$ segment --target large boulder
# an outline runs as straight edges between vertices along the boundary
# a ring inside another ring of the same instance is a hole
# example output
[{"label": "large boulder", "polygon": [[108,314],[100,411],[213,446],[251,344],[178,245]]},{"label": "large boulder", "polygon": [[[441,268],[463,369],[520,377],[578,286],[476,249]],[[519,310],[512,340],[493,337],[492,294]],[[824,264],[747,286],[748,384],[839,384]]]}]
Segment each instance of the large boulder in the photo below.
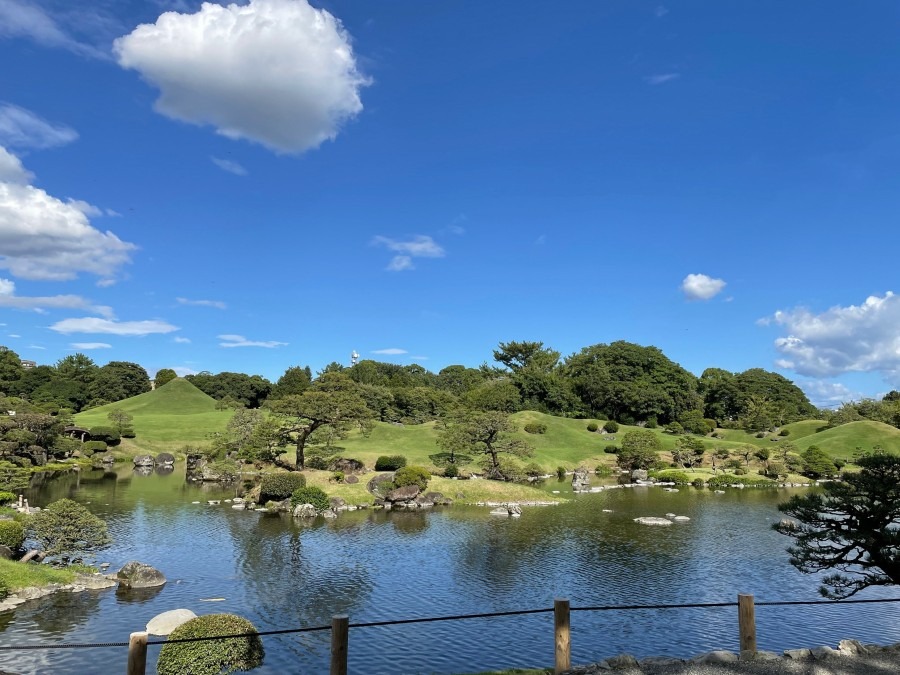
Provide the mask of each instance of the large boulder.
[{"label": "large boulder", "polygon": [[162,465],[174,465],[175,461],[175,457],[170,453],[164,453],[159,454],[156,458],[156,463]]},{"label": "large boulder", "polygon": [[150,455],[144,454],[146,455],[139,455],[133,458],[133,465],[136,467],[153,467],[155,464],[155,459]]},{"label": "large boulder", "polygon": [[161,613],[151,619],[146,628],[147,632],[152,635],[161,636],[167,636],[178,627],[197,616],[193,611],[185,609],[176,609]]},{"label": "large boulder", "polygon": [[436,505],[449,505],[453,503],[453,500],[445,496],[440,492],[429,492],[424,495],[424,500],[432,503]]},{"label": "large boulder", "polygon": [[150,588],[161,586],[166,583],[166,579],[163,573],[149,565],[136,561],[130,561],[123,566],[116,574],[120,587],[131,589]]},{"label": "large boulder", "polygon": [[588,470],[582,467],[578,467],[573,473],[572,484],[573,491],[576,492],[587,491],[590,487],[590,479]]},{"label": "large boulder", "polygon": [[294,517],[305,518],[312,518],[316,517],[317,513],[316,507],[312,504],[298,504],[293,510],[292,514]]},{"label": "large boulder", "polygon": [[388,473],[377,475],[370,480],[367,485],[367,490],[376,497],[380,498],[384,498],[386,495],[384,487],[385,485],[393,482],[394,477],[394,473]]},{"label": "large boulder", "polygon": [[640,481],[644,481],[648,480],[648,471],[643,469],[636,469],[632,471],[631,476],[632,481],[636,482]]},{"label": "large boulder", "polygon": [[364,473],[366,472],[365,465],[359,460],[347,458],[337,458],[330,462],[328,466],[329,470],[343,472],[346,476],[351,474]]},{"label": "large boulder", "polygon": [[420,488],[416,485],[407,485],[393,490],[385,496],[385,501],[393,503],[398,502],[409,502],[415,500],[421,492]]},{"label": "large boulder", "polygon": [[633,519],[634,522],[645,525],[658,526],[668,526],[673,524],[673,521],[666,518],[654,517],[641,517]]}]

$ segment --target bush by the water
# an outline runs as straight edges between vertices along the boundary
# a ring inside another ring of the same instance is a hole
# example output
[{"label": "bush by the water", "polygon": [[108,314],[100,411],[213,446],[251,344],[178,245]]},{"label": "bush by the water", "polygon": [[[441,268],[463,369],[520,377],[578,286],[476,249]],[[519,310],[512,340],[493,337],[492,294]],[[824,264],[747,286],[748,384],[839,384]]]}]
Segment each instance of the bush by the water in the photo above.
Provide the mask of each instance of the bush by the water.
[{"label": "bush by the water", "polygon": [[662,482],[672,482],[679,485],[690,485],[693,479],[684,471],[672,470],[663,470],[665,471],[652,472],[651,476]]},{"label": "bush by the water", "polygon": [[326,492],[315,486],[306,486],[295,490],[291,495],[291,506],[294,507],[304,504],[312,504],[319,511],[324,511],[330,507],[330,502]]},{"label": "bush by the water", "polygon": [[425,492],[429,480],[431,476],[430,472],[424,467],[412,465],[400,468],[395,473],[393,481],[394,485],[398,488],[410,485],[417,485],[421,491]]},{"label": "bush by the water", "polygon": [[619,424],[613,420],[609,420],[604,423],[603,428],[606,432],[611,434],[613,433],[617,433],[619,429]]},{"label": "bush by the water", "polygon": [[541,466],[535,462],[530,462],[523,467],[523,470],[526,475],[531,478],[536,478],[542,476],[544,472]]},{"label": "bush by the water", "polygon": [[268,501],[280,501],[288,498],[298,489],[306,486],[306,480],[305,475],[295,472],[266,473],[262,478],[260,486],[260,500],[263,504]]},{"label": "bush by the water", "polygon": [[12,502],[16,500],[16,496],[13,492],[5,491],[0,491],[0,505],[4,505]]},{"label": "bush by the water", "polygon": [[59,556],[64,562],[77,555],[92,552],[100,549],[111,543],[106,523],[83,506],[69,499],[61,499],[51,504],[31,517],[27,524],[30,536],[38,542],[49,557]]},{"label": "bush by the water", "polygon": [[89,433],[92,441],[101,441],[108,445],[114,446],[119,444],[121,441],[121,434],[113,427],[98,426],[90,428]]},{"label": "bush by the water", "polygon": [[[228,639],[173,643],[168,642],[162,646],[157,663],[157,672],[161,675],[218,675],[231,672],[252,670],[263,663],[264,650],[261,638],[257,634],[245,637]],[[248,620],[233,614],[212,614],[196,617],[176,628],[169,636],[170,640],[256,633],[256,627]]]},{"label": "bush by the water", "polygon": [[750,487],[771,487],[776,485],[776,482],[757,476],[742,476],[730,474],[719,474],[708,479],[706,482],[707,487],[712,488],[718,488],[727,487],[731,485],[741,484]]},{"label": "bush by the water", "polygon": [[451,478],[458,477],[459,473],[459,470],[456,464],[450,464],[445,468],[443,473],[444,477]]},{"label": "bush by the water", "polygon": [[375,471],[393,471],[405,467],[407,464],[407,460],[405,456],[399,455],[394,455],[392,456],[379,456],[376,461],[375,466]]},{"label": "bush by the water", "polygon": [[15,551],[21,547],[25,539],[25,529],[21,523],[13,520],[0,520],[0,545],[7,546]]},{"label": "bush by the water", "polygon": [[528,423],[524,426],[524,430],[528,433],[533,434],[542,434],[546,433],[547,427],[544,423],[530,422],[532,423]]},{"label": "bush by the water", "polygon": [[589,422],[586,427],[589,432],[593,433],[598,431],[598,424],[595,422]]},{"label": "bush by the water", "polygon": [[560,481],[564,480],[566,476],[566,471],[565,467],[559,465],[556,469],[556,473],[557,477]]},{"label": "bush by the water", "polygon": [[83,456],[89,457],[98,452],[106,452],[107,448],[107,444],[103,441],[91,440],[93,441],[87,441],[82,444],[80,449]]}]

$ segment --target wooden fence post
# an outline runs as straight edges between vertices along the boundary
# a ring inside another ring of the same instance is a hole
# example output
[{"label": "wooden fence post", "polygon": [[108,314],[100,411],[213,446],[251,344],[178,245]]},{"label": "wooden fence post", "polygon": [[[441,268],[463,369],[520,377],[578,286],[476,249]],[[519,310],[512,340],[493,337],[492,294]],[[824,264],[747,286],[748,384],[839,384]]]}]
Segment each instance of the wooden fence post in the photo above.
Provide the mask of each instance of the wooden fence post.
[{"label": "wooden fence post", "polygon": [[148,633],[144,631],[139,632],[134,632],[130,634],[128,653],[127,670],[127,675],[145,675],[146,667]]},{"label": "wooden fence post", "polygon": [[756,652],[757,648],[755,618],[754,595],[740,594],[738,596],[739,629],[740,639],[740,651],[745,651]]},{"label": "wooden fence post", "polygon": [[332,621],[331,656],[330,675],[347,675],[347,669],[349,626],[349,617],[346,615],[334,615]]},{"label": "wooden fence post", "polygon": [[568,599],[555,599],[554,604],[555,642],[555,674],[558,675],[571,667],[570,646],[570,604]]}]

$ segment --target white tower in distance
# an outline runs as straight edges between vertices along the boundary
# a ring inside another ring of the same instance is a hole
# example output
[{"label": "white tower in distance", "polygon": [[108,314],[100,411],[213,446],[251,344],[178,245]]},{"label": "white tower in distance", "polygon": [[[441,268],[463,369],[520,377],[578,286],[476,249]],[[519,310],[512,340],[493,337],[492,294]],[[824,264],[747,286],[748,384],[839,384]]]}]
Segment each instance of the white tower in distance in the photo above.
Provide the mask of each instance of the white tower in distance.
[{"label": "white tower in distance", "polygon": [[357,350],[353,350],[351,354],[351,366],[355,366],[358,362],[359,358],[360,355],[355,351]]}]

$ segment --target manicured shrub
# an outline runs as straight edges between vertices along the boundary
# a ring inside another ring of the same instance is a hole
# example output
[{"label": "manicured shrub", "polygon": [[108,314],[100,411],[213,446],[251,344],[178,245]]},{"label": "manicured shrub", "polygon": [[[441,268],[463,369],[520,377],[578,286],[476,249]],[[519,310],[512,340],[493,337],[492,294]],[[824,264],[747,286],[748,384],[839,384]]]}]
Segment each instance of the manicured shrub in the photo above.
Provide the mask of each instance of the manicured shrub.
[{"label": "manicured shrub", "polygon": [[429,480],[431,476],[430,472],[425,468],[420,466],[406,466],[396,470],[393,481],[394,485],[398,488],[410,485],[417,485],[421,491],[425,492]]},{"label": "manicured shrub", "polygon": [[523,470],[526,475],[531,478],[536,478],[542,476],[544,472],[541,466],[535,462],[530,462],[523,467]]},{"label": "manicured shrub", "polygon": [[[209,640],[163,644],[157,662],[157,672],[161,675],[217,675],[239,671],[248,671],[262,664],[264,656],[263,642],[257,634],[246,637],[223,640]],[[234,614],[211,614],[194,618],[175,629],[169,636],[169,640],[255,633],[256,629],[250,621]]]},{"label": "manicured shrub", "polygon": [[701,488],[705,486],[705,480],[701,478],[697,478],[692,481],[692,485],[697,488]]},{"label": "manicured shrub", "polygon": [[593,433],[598,431],[598,424],[595,422],[591,422],[587,424],[587,431]]},{"label": "manicured shrub", "polygon": [[136,434],[133,427],[127,426],[121,430],[121,438],[135,438]]},{"label": "manicured shrub", "polygon": [[450,464],[445,468],[443,473],[444,477],[451,478],[458,477],[459,473],[459,467],[455,464]]},{"label": "manicured shrub", "polygon": [[620,450],[619,446],[614,444],[610,444],[605,446],[604,451],[607,454],[617,454]]},{"label": "manicured shrub", "polygon": [[93,441],[102,441],[111,446],[118,445],[121,441],[121,435],[114,427],[98,426],[90,428],[89,433]]},{"label": "manicured shrub", "polygon": [[260,501],[263,503],[270,500],[277,501],[281,501],[290,497],[299,488],[306,486],[306,479],[303,474],[295,472],[282,472],[280,473],[271,473],[263,475],[260,485]]},{"label": "manicured shrub", "polygon": [[336,471],[332,473],[331,481],[338,483],[344,483],[345,475],[343,471]]},{"label": "manicured shrub", "polygon": [[5,599],[9,594],[9,590],[8,586],[4,580],[0,578],[0,600]]},{"label": "manicured shrub", "polygon": [[6,491],[0,491],[0,505],[11,503],[17,499],[16,495],[12,492]]},{"label": "manicured shrub", "polygon": [[25,539],[25,530],[22,524],[13,520],[0,520],[0,544],[9,547],[15,551],[21,547]]},{"label": "manicured shrub", "polygon": [[679,435],[684,433],[684,427],[678,421],[673,421],[664,427],[665,431],[672,434]]},{"label": "manicured shrub", "polygon": [[501,457],[499,460],[499,472],[504,481],[513,482],[523,482],[527,481],[527,477],[521,464],[518,462],[507,457]]},{"label": "manicured shrub", "polygon": [[652,476],[661,482],[672,482],[681,485],[689,485],[692,479],[684,471],[672,470],[663,470],[665,471],[654,472]]},{"label": "manicured shrub", "polygon": [[392,456],[379,456],[376,461],[375,466],[375,471],[395,471],[406,466],[407,464],[407,460],[405,456],[399,455],[394,455]]},{"label": "manicured shrub", "polygon": [[[837,458],[833,460],[833,462],[834,466],[839,470],[843,469],[846,465],[848,463],[844,460],[839,458]],[[1,496],[0,496],[1,499],[3,497]]]},{"label": "manicured shrub", "polygon": [[781,429],[779,432],[779,436],[786,437],[790,435],[790,429]]},{"label": "manicured shrub", "polygon": [[312,504],[319,511],[323,511],[330,508],[330,502],[326,493],[318,487],[312,486],[306,486],[295,490],[291,496],[291,506],[295,507],[302,504]]},{"label": "manicured shrub", "polygon": [[758,432],[757,432],[755,436],[757,438],[764,438],[766,435],[766,433],[762,431]]},{"label": "manicured shrub", "polygon": [[524,429],[527,433],[534,434],[542,434],[546,433],[547,427],[546,425],[542,423],[533,422],[525,425]]},{"label": "manicured shrub", "polygon": [[556,473],[557,477],[560,481],[564,480],[566,476],[566,471],[565,467],[559,465],[556,469]]},{"label": "manicured shrub", "polygon": [[604,423],[603,428],[607,433],[617,433],[619,429],[619,425],[615,420],[609,420]]},{"label": "manicured shrub", "polygon": [[600,464],[595,467],[594,473],[599,477],[607,477],[612,475],[612,468],[609,466],[604,464]]},{"label": "manicured shrub", "polygon": [[719,474],[708,479],[706,482],[707,487],[717,489],[735,484],[741,484],[750,487],[771,487],[777,485],[776,482],[757,476],[750,476],[726,474]]},{"label": "manicured shrub", "polygon": [[658,421],[656,417],[651,417],[646,420],[645,428],[652,429],[658,428]]},{"label": "manicured shrub", "polygon": [[88,441],[82,444],[81,448],[81,452],[84,456],[88,457],[98,452],[106,452],[107,448],[107,444],[103,441],[95,441]]},{"label": "manicured shrub", "polygon": [[320,455],[312,455],[306,457],[305,464],[306,468],[317,470],[328,470],[329,459]]}]

